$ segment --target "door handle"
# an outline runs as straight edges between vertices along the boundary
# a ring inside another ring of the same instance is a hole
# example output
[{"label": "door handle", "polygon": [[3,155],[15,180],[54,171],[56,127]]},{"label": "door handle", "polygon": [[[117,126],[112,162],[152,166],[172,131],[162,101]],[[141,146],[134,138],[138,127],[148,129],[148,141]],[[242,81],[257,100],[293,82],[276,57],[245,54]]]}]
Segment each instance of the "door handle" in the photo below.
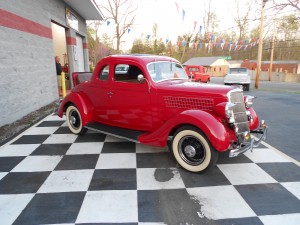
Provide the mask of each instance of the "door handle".
[{"label": "door handle", "polygon": [[111,98],[114,93],[112,92],[111,92],[107,92],[107,93]]}]

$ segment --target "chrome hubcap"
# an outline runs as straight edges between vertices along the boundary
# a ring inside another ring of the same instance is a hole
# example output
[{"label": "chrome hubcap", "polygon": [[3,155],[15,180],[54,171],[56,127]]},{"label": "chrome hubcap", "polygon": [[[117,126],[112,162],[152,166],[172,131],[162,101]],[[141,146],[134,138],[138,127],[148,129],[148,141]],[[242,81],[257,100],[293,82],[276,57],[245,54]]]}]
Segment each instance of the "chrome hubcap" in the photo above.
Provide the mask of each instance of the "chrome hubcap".
[{"label": "chrome hubcap", "polygon": [[76,118],[73,116],[71,116],[70,119],[70,123],[74,125],[76,124]]},{"label": "chrome hubcap", "polygon": [[199,139],[191,135],[189,135],[180,139],[179,143],[178,144],[178,150],[179,154],[183,161],[184,161],[188,164],[194,166],[200,165],[205,159],[206,157],[205,148],[202,143]]},{"label": "chrome hubcap", "polygon": [[187,145],[184,149],[185,154],[189,157],[194,157],[196,154],[196,150],[193,146],[189,145]]}]

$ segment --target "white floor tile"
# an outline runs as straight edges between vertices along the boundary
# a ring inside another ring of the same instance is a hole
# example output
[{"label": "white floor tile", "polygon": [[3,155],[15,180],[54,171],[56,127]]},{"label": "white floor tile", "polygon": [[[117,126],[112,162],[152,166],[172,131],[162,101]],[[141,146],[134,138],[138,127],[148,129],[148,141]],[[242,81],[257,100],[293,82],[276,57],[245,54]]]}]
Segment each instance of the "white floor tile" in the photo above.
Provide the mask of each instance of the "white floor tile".
[{"label": "white floor tile", "polygon": [[136,154],[134,153],[113,153],[111,154],[100,154],[96,167],[96,169],[107,169],[126,168],[136,168]]},{"label": "white floor tile", "polygon": [[47,171],[51,171],[55,168],[62,158],[62,156],[29,156],[26,158],[17,165],[12,171],[13,172],[28,172]]},{"label": "white floor tile", "polygon": [[102,150],[103,144],[102,142],[87,142],[85,143],[73,143],[70,147],[68,151],[67,150],[66,155],[70,155],[85,154],[100,154],[101,150]]},{"label": "white floor tile", "polygon": [[231,183],[231,184],[236,185],[250,184],[271,183],[279,183],[275,180],[262,169],[260,167],[253,163],[247,163],[245,164],[222,164],[218,165],[219,168],[224,174]]},{"label": "white floor tile", "polygon": [[52,134],[60,127],[32,127],[32,128],[28,130],[23,134],[26,135],[39,135],[48,134]]},{"label": "white floor tile", "polygon": [[[139,168],[141,169],[137,169],[137,186],[138,190],[151,190],[168,189],[172,189],[185,188],[185,186],[181,178],[179,171],[175,168],[160,169],[152,168]],[[162,179],[157,178],[157,176],[162,176]]]},{"label": "white floor tile", "polygon": [[138,221],[137,196],[137,191],[133,190],[134,191],[125,190],[121,191],[119,190],[117,191],[95,191],[87,192],[80,211],[76,221],[76,223],[122,223],[136,222]]},{"label": "white floor tile", "polygon": [[265,225],[296,225],[300,224],[300,214],[298,213],[296,214],[292,214],[274,215],[260,216],[259,218],[263,223]]},{"label": "white floor tile", "polygon": [[65,192],[80,191],[87,191],[91,180],[93,175],[94,170],[70,170],[66,171],[53,171],[46,180],[37,193]]},{"label": "white floor tile", "polygon": [[170,151],[168,149],[168,147],[163,148],[159,147],[156,147],[139,144],[136,144],[136,152],[139,153],[155,153],[162,152],[166,152]]},{"label": "white floor tile", "polygon": [[8,172],[0,172],[0,180],[8,174]]},{"label": "white floor tile", "polygon": [[252,161],[256,163],[260,163],[277,162],[291,162],[287,158],[270,149],[266,148],[256,148],[258,149],[254,149],[253,152],[246,152],[245,155]]},{"label": "white floor tile", "polygon": [[189,188],[187,189],[188,193],[196,200],[198,201],[201,206],[201,210],[203,215],[209,219],[217,220],[218,219],[237,218],[257,216],[250,207],[244,200],[241,196],[233,186],[213,186],[209,187]]},{"label": "white floor tile", "polygon": [[281,185],[285,187],[285,188],[293,194],[300,200],[300,182],[288,182],[284,183],[281,183]]},{"label": "white floor tile", "polygon": [[72,134],[53,134],[45,140],[43,144],[50,144],[67,143],[73,143],[76,139],[79,136]]},{"label": "white floor tile", "polygon": [[16,145],[7,145],[2,148],[0,148],[0,156],[27,156],[31,154],[34,150],[40,146],[40,144],[20,144]]},{"label": "white floor tile", "polygon": [[26,206],[31,200],[34,196],[34,194],[12,194],[10,195],[0,195],[0,215],[1,221],[0,223],[4,225],[12,224]]}]

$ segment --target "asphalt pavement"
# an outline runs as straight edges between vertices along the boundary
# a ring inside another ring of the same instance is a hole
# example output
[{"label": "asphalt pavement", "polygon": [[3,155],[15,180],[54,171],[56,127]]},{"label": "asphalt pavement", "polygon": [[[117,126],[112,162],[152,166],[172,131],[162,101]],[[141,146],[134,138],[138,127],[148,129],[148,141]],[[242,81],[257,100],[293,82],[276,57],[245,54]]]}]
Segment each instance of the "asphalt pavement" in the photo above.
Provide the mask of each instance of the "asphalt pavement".
[{"label": "asphalt pavement", "polygon": [[[253,80],[249,92],[244,93],[258,97],[255,100],[254,107],[260,118],[265,120],[267,123],[269,128],[266,142],[287,155],[300,162],[300,90],[300,83],[276,82],[268,82],[264,81],[259,83],[259,89],[254,89],[254,83]],[[223,84],[223,78],[213,77],[210,83]]]}]

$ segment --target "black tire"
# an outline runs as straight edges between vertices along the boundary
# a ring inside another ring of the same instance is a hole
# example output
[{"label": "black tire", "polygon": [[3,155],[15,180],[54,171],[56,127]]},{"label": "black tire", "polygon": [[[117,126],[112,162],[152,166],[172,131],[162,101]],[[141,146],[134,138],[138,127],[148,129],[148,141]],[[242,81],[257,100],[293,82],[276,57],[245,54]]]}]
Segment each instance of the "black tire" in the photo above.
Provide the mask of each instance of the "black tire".
[{"label": "black tire", "polygon": [[87,129],[82,126],[82,121],[81,116],[79,110],[73,105],[69,105],[66,111],[66,117],[67,123],[69,128],[72,133],[78,135],[82,135],[86,133]]},{"label": "black tire", "polygon": [[180,166],[189,171],[194,172],[199,172],[203,171],[208,168],[215,166],[218,158],[218,153],[212,146],[209,141],[206,137],[201,131],[196,128],[188,126],[186,126],[179,129],[174,135],[172,139],[171,146],[171,151],[176,160]]}]

